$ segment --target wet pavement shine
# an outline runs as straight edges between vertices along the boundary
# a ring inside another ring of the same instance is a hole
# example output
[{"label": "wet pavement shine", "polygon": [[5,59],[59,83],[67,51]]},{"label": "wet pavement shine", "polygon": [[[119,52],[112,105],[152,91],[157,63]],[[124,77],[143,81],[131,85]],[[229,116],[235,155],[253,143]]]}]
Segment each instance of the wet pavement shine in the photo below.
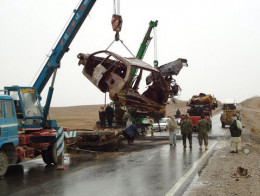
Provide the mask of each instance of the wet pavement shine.
[{"label": "wet pavement shine", "polygon": [[[183,150],[182,140],[177,140],[177,146],[170,146],[167,141],[148,141],[136,140],[134,144],[127,150],[123,153],[117,156],[101,156],[96,160],[87,161],[83,159],[66,158],[65,163],[66,171],[56,170],[56,166],[46,166],[41,159],[24,162],[19,165],[13,166],[9,168],[6,176],[0,179],[0,195],[12,195],[16,196],[23,195],[62,195],[66,196],[77,195],[82,195],[86,196],[99,195],[113,196],[134,195],[136,196],[141,195],[157,196],[167,194],[171,189],[187,172],[193,165],[203,154],[206,150],[199,151],[199,148],[196,133],[193,136],[193,147],[191,151],[189,148]],[[219,114],[213,118],[213,126],[212,130],[209,134],[213,138],[227,134],[228,129],[222,129],[219,119]],[[209,140],[209,147],[213,144],[215,139]]]}]

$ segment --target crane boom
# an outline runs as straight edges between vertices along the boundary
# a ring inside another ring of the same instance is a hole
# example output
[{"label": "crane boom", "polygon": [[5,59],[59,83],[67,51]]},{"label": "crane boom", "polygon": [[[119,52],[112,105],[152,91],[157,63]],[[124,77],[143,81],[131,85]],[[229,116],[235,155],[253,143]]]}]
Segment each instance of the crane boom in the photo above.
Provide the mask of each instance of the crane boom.
[{"label": "crane boom", "polygon": [[72,41],[80,28],[85,19],[88,15],[94,4],[95,4],[96,0],[82,0],[82,1],[79,6],[75,11],[74,9],[74,14],[66,29],[58,42],[56,46],[53,50],[43,69],[35,82],[33,86],[38,92],[40,94],[56,69],[60,67],[60,61],[65,53],[69,50],[69,46]]},{"label": "crane boom", "polygon": [[[138,59],[142,60],[148,47],[150,42],[152,38],[150,35],[153,28],[157,27],[158,22],[157,20],[155,21],[150,21],[148,29],[141,44],[137,54],[136,57]],[[133,79],[137,71],[136,67],[135,69],[134,67],[131,72],[131,76],[130,85],[133,83]]]}]

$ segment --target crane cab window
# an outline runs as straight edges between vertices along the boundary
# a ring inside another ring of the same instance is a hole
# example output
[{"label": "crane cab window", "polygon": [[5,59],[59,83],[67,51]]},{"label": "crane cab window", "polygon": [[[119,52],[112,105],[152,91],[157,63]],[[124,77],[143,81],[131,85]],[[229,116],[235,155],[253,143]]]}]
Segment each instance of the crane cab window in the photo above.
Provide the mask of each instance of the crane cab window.
[{"label": "crane cab window", "polygon": [[3,118],[3,101],[0,101],[0,118]]}]

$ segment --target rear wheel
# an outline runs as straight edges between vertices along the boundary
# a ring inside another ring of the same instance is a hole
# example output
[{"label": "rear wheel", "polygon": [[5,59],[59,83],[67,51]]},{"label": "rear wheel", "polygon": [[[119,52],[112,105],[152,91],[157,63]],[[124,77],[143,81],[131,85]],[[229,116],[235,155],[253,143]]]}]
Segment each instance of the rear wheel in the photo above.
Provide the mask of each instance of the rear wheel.
[{"label": "rear wheel", "polygon": [[8,168],[8,158],[5,152],[4,151],[0,151],[0,177],[5,175],[6,172]]},{"label": "rear wheel", "polygon": [[56,142],[54,145],[50,146],[49,146],[47,150],[43,150],[42,153],[42,157],[44,162],[48,165],[55,164],[56,166],[57,162],[57,157],[56,146]]}]

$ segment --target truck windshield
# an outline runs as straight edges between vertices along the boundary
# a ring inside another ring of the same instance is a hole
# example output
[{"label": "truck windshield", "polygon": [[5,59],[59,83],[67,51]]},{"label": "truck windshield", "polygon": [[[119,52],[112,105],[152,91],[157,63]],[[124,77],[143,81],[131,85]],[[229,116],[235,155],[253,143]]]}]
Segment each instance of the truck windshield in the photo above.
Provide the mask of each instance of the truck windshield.
[{"label": "truck windshield", "polygon": [[38,102],[37,96],[34,89],[22,89],[20,90],[23,104],[26,117],[42,116],[41,115],[41,113],[39,101]]}]

